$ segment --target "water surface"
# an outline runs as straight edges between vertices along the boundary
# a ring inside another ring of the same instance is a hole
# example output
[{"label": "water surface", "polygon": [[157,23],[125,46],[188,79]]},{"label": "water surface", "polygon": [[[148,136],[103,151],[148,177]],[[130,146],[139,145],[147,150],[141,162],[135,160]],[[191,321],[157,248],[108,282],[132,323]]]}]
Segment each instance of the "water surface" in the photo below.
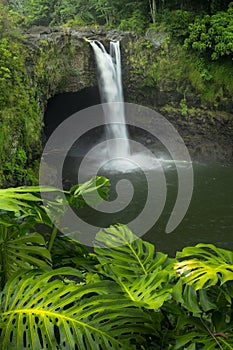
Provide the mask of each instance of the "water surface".
[{"label": "water surface", "polygon": [[[171,164],[165,167],[165,171],[167,186],[167,194],[166,203],[161,216],[155,224],[143,237],[145,239],[155,244],[157,250],[165,252],[171,255],[185,246],[192,245],[199,243],[212,243],[220,247],[233,250],[233,188],[232,184],[233,176],[233,167],[226,167],[218,165],[193,164],[194,174],[194,187],[192,199],[188,210],[183,220],[175,230],[170,234],[165,233],[165,228],[174,205],[177,194],[177,173],[175,167]],[[112,214],[99,213],[99,212],[90,208],[86,208],[79,211],[79,215],[86,221],[99,226],[106,227],[112,224],[119,222],[126,224],[139,215],[145,204],[147,197],[147,184],[143,172],[123,173],[106,173],[102,170],[101,174],[110,178],[111,183],[110,200],[114,200],[117,196],[115,189],[119,180],[127,178],[134,185],[134,195],[132,200],[126,208],[118,213]],[[150,207],[150,215],[154,216],[155,208]],[[154,175],[156,179],[156,169]],[[124,197],[120,199],[124,202]]]}]

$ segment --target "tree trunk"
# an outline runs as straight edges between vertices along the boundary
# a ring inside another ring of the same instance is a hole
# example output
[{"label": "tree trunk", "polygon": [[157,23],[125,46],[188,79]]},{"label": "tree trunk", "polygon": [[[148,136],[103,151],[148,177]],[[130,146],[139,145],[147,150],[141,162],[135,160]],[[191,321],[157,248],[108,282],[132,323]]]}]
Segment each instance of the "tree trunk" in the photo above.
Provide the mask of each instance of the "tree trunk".
[{"label": "tree trunk", "polygon": [[153,24],[155,23],[157,8],[156,4],[156,0],[149,0],[150,12]]}]

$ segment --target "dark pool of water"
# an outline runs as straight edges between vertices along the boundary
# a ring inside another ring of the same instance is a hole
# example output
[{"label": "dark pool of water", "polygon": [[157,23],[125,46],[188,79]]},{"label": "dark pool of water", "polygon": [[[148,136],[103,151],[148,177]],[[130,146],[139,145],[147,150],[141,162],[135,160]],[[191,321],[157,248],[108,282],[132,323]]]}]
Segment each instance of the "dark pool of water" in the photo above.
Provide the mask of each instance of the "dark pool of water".
[{"label": "dark pool of water", "polygon": [[194,189],[192,199],[188,210],[183,220],[177,228],[172,233],[168,234],[164,233],[164,228],[167,217],[166,207],[158,223],[143,237],[156,245],[157,249],[172,254],[177,250],[185,246],[200,243],[212,243],[222,248],[233,250],[233,188],[232,184],[233,176],[233,167],[224,167],[217,165],[212,165],[194,164]]},{"label": "dark pool of water", "polygon": [[[194,164],[194,187],[192,199],[188,210],[184,218],[177,228],[170,234],[165,233],[165,228],[174,205],[177,194],[177,174],[176,169],[172,166],[167,166],[165,170],[167,185],[167,195],[165,207],[160,217],[153,227],[142,237],[155,244],[157,250],[173,254],[178,250],[187,245],[193,245],[201,242],[217,244],[217,246],[233,250],[233,188],[232,184],[233,176],[233,167],[225,167],[218,165]],[[104,175],[110,178],[112,186],[111,187],[110,199],[116,198],[115,186],[120,179],[127,178],[134,184],[134,194],[133,199],[125,209],[116,214],[111,214],[100,213],[96,210],[86,208],[79,211],[79,214],[82,219],[97,226],[106,227],[117,222],[121,222],[126,224],[131,221],[140,214],[147,199],[147,185],[146,180],[142,173],[138,172],[134,172],[129,174],[111,174],[102,170],[99,174]],[[99,103],[98,88],[94,87],[82,91],[78,93],[58,95],[49,102],[45,117],[45,134],[49,137],[51,133],[62,121],[73,113],[94,104]],[[79,153],[83,151],[84,155],[87,151],[87,146],[93,144],[93,140],[97,139],[101,137],[101,130],[96,130],[91,138],[83,139],[83,144],[79,145]],[[76,168],[76,160],[71,159],[65,172],[68,172],[68,176],[65,175],[66,180],[69,187],[69,177],[71,172],[71,181],[78,183],[72,177],[73,168]],[[156,209],[151,206],[149,215],[153,217]],[[92,176],[91,172],[86,174],[88,180]],[[156,185],[156,171],[154,175]]]},{"label": "dark pool of water", "polygon": [[[218,165],[193,164],[194,176],[194,185],[193,194],[190,205],[186,214],[179,226],[172,233],[165,233],[165,229],[177,196],[177,172],[175,166],[171,164],[165,167],[164,172],[166,177],[167,187],[167,192],[166,203],[162,213],[157,221],[146,234],[143,235],[143,238],[155,244],[157,250],[174,255],[176,251],[181,249],[185,246],[192,245],[199,243],[212,243],[220,247],[233,250],[233,188],[232,184],[233,176],[233,167],[225,167]],[[122,179],[127,179],[134,185],[134,194],[132,199],[125,209],[113,214],[101,213],[92,208],[85,208],[78,211],[80,217],[87,222],[100,227],[106,227],[112,224],[119,222],[127,224],[140,214],[143,209],[147,199],[147,182],[144,172],[114,173],[109,173],[102,170],[100,174],[110,178],[111,183],[110,200],[117,199],[116,188],[116,184]],[[149,214],[152,218],[155,214],[155,209],[152,205],[149,209]],[[128,201],[126,192],[126,198],[121,198],[122,204]],[[157,174],[155,170],[152,174],[156,183],[156,178]],[[86,174],[87,178],[92,174]]]}]

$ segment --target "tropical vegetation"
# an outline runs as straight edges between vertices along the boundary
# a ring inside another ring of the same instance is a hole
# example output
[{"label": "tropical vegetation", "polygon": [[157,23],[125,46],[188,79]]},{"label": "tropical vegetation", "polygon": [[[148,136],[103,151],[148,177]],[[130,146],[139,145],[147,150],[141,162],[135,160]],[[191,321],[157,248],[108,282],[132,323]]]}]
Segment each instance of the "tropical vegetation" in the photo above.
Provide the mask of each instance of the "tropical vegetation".
[{"label": "tropical vegetation", "polygon": [[[84,196],[97,190],[103,199],[107,198],[109,181],[103,177],[93,178],[87,183],[74,186],[69,190],[64,191],[66,202],[61,198],[61,190],[52,187],[24,186],[38,183],[36,170],[41,152],[41,132],[43,127],[40,99],[43,92],[35,88],[33,79],[27,74],[28,55],[24,32],[33,25],[60,26],[103,26],[108,29],[132,30],[143,34],[163,32],[168,33],[167,40],[149,69],[145,69],[144,47],[140,45],[131,64],[135,68],[134,75],[147,71],[143,84],[152,89],[163,76],[164,81],[172,76],[183,96],[180,104],[182,117],[188,113],[186,94],[193,89],[202,96],[200,100],[217,108],[233,91],[232,74],[233,16],[232,3],[227,0],[176,0],[121,1],[95,0],[0,0],[0,186],[0,295],[0,349],[21,350],[25,349],[104,350],[114,349],[194,350],[233,349],[233,253],[210,244],[201,243],[193,247],[186,247],[172,258],[157,250],[153,245],[135,236],[127,226],[119,224],[102,230],[96,234],[94,250],[86,248],[77,240],[61,233],[51,219],[49,213],[54,210],[61,218],[68,204],[78,209],[85,205]],[[41,47],[37,52],[37,66],[41,81],[46,81],[43,72],[47,56]],[[40,193],[53,192],[54,200],[42,201]],[[152,48],[152,43],[148,41],[148,48]],[[49,54],[55,55],[51,48]]]},{"label": "tropical vegetation", "polygon": [[126,3],[121,0],[108,1],[76,0],[49,1],[45,0],[0,0],[0,121],[2,126],[0,132],[0,186],[13,186],[24,184],[28,185],[37,183],[38,160],[42,151],[43,117],[44,107],[41,102],[47,95],[51,96],[51,84],[46,81],[46,63],[52,60],[53,69],[50,69],[51,79],[56,83],[60,78],[59,74],[69,75],[68,67],[63,67],[64,62],[63,55],[70,56],[71,52],[55,52],[53,47],[45,41],[32,57],[24,35],[25,31],[33,25],[84,27],[91,26],[97,27],[102,26],[108,29],[116,28],[124,30],[133,30],[148,37],[162,33],[166,33],[166,39],[161,48],[160,53],[154,53],[152,44],[148,42],[147,50],[151,50],[152,61],[148,61],[148,55],[141,45],[133,47],[134,53],[134,62],[130,63],[134,76],[142,74],[141,84],[143,89],[156,89],[163,83],[163,89],[172,82],[176,86],[177,92],[183,96],[180,102],[180,110],[182,115],[186,115],[191,107],[187,95],[195,94],[205,109],[224,109],[224,105],[231,106],[230,98],[233,92],[233,85],[231,76],[232,64],[232,32],[233,24],[232,3],[228,0],[221,1],[215,0],[202,1],[186,0],[178,1],[164,0],[130,1]]},{"label": "tropical vegetation", "polygon": [[[0,240],[0,270],[1,274],[0,311],[0,349],[20,350],[25,349],[83,349],[175,349],[233,349],[233,253],[210,244],[199,244],[194,247],[186,247],[173,258],[169,258],[166,254],[156,251],[153,245],[137,237],[124,225],[116,225],[100,231],[96,236],[94,251],[90,251],[75,240],[57,231],[49,216],[49,210],[56,210],[62,215],[66,206],[59,195],[60,191],[51,187],[21,187],[0,190],[1,223]],[[83,196],[97,189],[102,198],[106,198],[110,181],[98,176],[84,184],[73,187],[70,191],[65,191],[66,202],[77,207],[83,206]],[[55,193],[54,199],[43,204],[39,191]],[[43,230],[39,227],[43,223]]]}]

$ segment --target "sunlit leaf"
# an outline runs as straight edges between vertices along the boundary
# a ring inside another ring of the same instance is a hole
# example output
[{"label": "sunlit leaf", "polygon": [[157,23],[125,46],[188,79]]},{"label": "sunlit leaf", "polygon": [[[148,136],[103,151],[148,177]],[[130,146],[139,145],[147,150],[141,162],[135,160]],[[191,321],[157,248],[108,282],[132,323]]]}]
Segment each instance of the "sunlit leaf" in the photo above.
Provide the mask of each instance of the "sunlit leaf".
[{"label": "sunlit leaf", "polygon": [[175,264],[176,273],[180,275],[184,282],[189,284],[193,286],[196,290],[209,287],[218,284],[218,283],[222,285],[228,281],[233,280],[233,253],[224,249],[218,248],[213,245],[209,244],[199,244],[194,247],[188,247],[184,248],[182,252],[177,252],[177,258],[182,261]]},{"label": "sunlit leaf", "polygon": [[99,232],[96,237],[96,244],[95,251],[104,271],[105,275],[115,280],[122,290],[126,297],[137,303],[145,303],[145,307],[149,309],[157,309],[161,307],[165,301],[170,297],[172,289],[168,284],[170,277],[169,271],[163,271],[164,264],[167,260],[167,256],[161,253],[155,254],[154,246],[148,242],[144,241],[137,237],[125,226],[118,225]]},{"label": "sunlit leaf", "polygon": [[142,311],[133,307],[133,302],[118,294],[114,294],[114,283],[109,281],[86,285],[79,285],[73,282],[63,282],[54,276],[64,275],[82,277],[78,271],[70,268],[63,268],[48,273],[30,272],[23,276],[19,275],[9,281],[1,295],[1,330],[0,341],[3,349],[11,348],[17,350],[21,350],[30,348],[35,350],[44,349],[59,349],[63,350],[72,349],[88,350],[93,349],[99,350],[120,349],[136,349],[136,345],[142,343],[144,338],[143,334],[149,334],[153,332],[152,324],[149,317]]}]

